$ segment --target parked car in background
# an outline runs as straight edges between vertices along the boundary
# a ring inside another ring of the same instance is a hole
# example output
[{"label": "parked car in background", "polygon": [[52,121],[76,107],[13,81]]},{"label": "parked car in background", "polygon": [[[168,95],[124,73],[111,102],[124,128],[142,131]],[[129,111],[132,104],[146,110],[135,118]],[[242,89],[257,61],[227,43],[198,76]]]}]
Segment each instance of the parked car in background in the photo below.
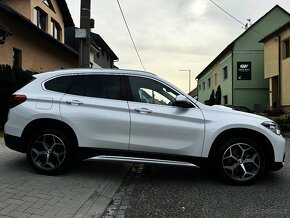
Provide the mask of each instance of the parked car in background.
[{"label": "parked car in background", "polygon": [[35,79],[12,95],[8,120],[5,126],[5,142],[8,147],[17,151],[25,153],[30,164],[40,173],[51,174],[58,173],[69,167],[75,158],[83,159],[98,156],[114,158],[126,157],[129,161],[152,160],[173,162],[180,161],[192,163],[202,167],[209,166],[217,171],[227,180],[236,184],[248,184],[254,181],[266,171],[273,170],[278,170],[283,167],[285,154],[285,141],[281,134],[279,127],[276,123],[264,117],[233,110],[226,107],[215,107],[207,106],[197,101],[173,85],[151,73],[126,70],[100,69],[74,69],[57,71],[35,75]]}]

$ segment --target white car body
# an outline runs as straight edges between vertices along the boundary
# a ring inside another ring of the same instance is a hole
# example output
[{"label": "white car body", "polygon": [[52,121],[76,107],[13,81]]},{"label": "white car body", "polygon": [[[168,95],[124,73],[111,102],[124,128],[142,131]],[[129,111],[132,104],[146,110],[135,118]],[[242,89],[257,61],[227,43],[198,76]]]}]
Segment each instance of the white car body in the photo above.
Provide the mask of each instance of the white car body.
[{"label": "white car body", "polygon": [[[26,152],[26,146],[21,140],[24,136],[24,130],[32,121],[46,119],[56,120],[69,126],[75,133],[79,148],[88,148],[138,152],[175,156],[181,156],[203,158],[208,158],[216,139],[224,133],[233,130],[245,130],[255,132],[269,141],[273,150],[273,164],[284,164],[285,140],[281,135],[275,133],[262,125],[263,122],[272,122],[267,118],[243,112],[239,112],[222,106],[207,106],[194,99],[176,87],[153,74],[139,71],[102,69],[76,69],[72,70],[63,70],[36,75],[36,79],[15,93],[15,95],[25,95],[27,100],[10,110],[8,120],[5,126],[6,143],[8,147],[22,152]],[[192,108],[182,108],[171,105],[150,104],[141,102],[79,96],[47,90],[44,82],[63,75],[118,75],[150,79],[166,86],[183,96],[192,104]],[[25,147],[21,149],[15,148],[17,143]]]}]

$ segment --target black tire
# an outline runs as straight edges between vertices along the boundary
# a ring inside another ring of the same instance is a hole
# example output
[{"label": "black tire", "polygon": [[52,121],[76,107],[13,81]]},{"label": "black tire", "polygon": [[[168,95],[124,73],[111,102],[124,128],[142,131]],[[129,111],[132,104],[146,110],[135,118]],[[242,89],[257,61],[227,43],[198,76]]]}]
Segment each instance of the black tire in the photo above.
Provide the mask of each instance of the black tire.
[{"label": "black tire", "polygon": [[244,137],[241,137],[228,140],[220,146],[216,155],[214,162],[218,168],[218,170],[223,177],[229,182],[236,185],[248,185],[252,183],[261,176],[264,171],[265,167],[265,155],[263,151],[253,140]]},{"label": "black tire", "polygon": [[32,136],[28,144],[26,154],[28,161],[36,171],[42,174],[50,175],[54,175],[62,172],[69,167],[72,161],[73,157],[73,152],[72,142],[69,136],[63,132],[59,130],[55,129],[45,129],[38,132]]}]

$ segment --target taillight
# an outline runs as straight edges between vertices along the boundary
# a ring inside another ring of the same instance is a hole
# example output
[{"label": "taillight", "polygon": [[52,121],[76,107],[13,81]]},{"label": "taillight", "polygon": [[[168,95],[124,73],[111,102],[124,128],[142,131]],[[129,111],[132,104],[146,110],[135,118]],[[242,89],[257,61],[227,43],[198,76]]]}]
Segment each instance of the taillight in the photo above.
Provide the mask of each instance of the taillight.
[{"label": "taillight", "polygon": [[28,98],[24,95],[15,94],[10,97],[9,107],[10,109],[15,107],[20,104],[26,101],[27,99]]}]

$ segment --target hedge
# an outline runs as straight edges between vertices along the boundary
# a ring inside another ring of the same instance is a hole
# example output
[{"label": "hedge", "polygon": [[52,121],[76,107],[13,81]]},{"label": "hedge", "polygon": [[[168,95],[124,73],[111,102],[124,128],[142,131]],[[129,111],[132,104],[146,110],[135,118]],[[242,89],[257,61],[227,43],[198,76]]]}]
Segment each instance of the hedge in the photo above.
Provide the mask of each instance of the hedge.
[{"label": "hedge", "polygon": [[3,130],[4,125],[7,120],[7,117],[9,109],[9,99],[12,94],[32,80],[34,72],[27,70],[25,71],[21,69],[16,67],[12,67],[8,65],[0,65],[0,130]]}]

